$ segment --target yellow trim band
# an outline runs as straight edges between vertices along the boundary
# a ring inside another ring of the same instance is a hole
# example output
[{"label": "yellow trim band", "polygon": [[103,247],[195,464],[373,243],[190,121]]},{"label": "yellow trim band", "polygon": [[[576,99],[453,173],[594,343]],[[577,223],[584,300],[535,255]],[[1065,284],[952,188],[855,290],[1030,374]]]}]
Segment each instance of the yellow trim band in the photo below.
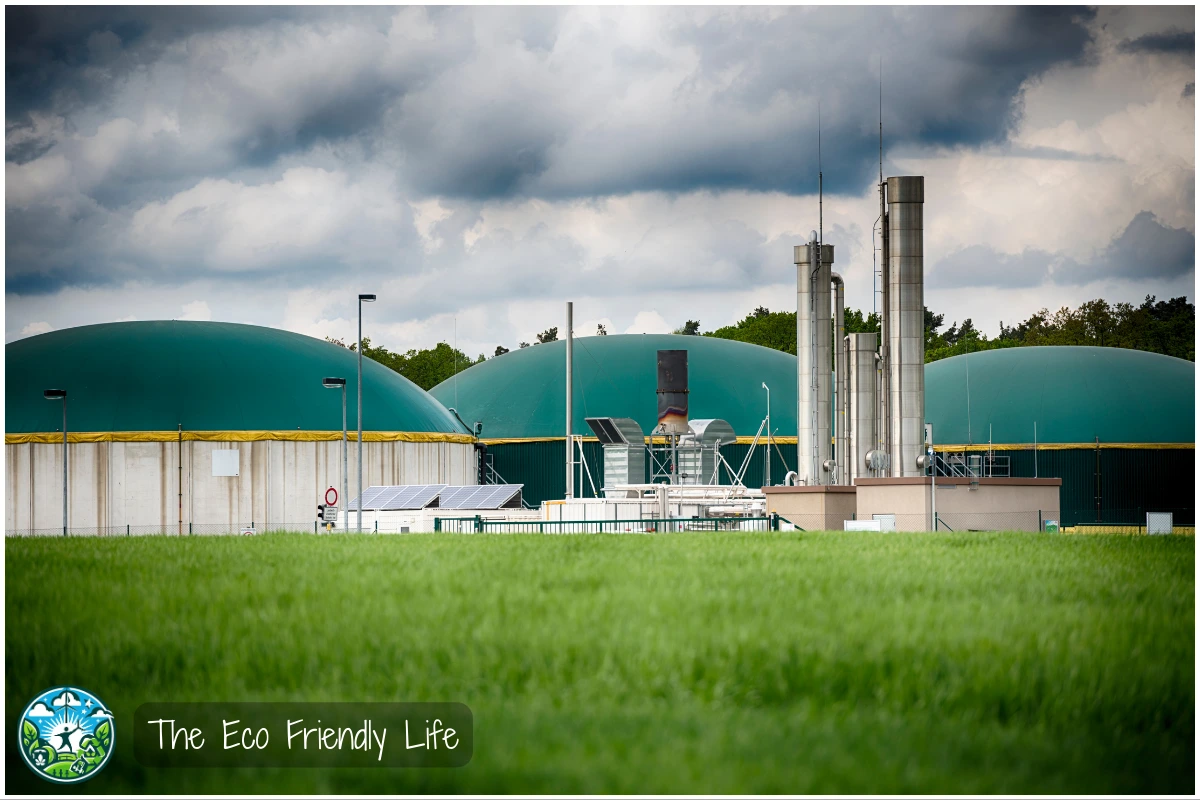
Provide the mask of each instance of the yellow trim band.
[{"label": "yellow trim band", "polygon": [[[967,451],[973,452],[1032,450],[1033,443],[1026,444],[979,444],[967,445],[963,444],[935,445],[935,451],[940,452]],[[1102,442],[1097,447],[1104,449],[1186,450],[1195,450],[1195,443],[1126,443]],[[480,438],[479,442],[488,445],[529,443],[538,442],[564,442],[566,437],[510,437],[506,438]],[[1040,443],[1036,446],[1038,450],[1094,450],[1098,445],[1094,443]],[[797,445],[797,436],[774,436],[772,442],[778,445]],[[737,436],[736,444],[751,444],[754,440],[753,436]],[[598,442],[597,438],[593,436],[583,436],[583,442]],[[663,444],[667,441],[662,437],[653,437],[654,444]],[[766,445],[766,437],[759,437],[759,445]],[[652,437],[644,437],[647,443],[651,442]]]},{"label": "yellow trim band", "polygon": [[[488,445],[529,443],[542,442],[565,442],[565,437],[504,437],[500,438],[480,438],[479,442]],[[797,445],[797,436],[776,436],[771,438],[773,443],[781,445]],[[652,437],[644,437],[645,443],[666,444],[667,440],[662,436]],[[735,439],[737,444],[751,444],[754,440],[753,436],[739,436]],[[580,438],[585,442],[598,442],[598,438],[594,436],[584,436]],[[759,444],[766,444],[766,436],[759,437]]]},{"label": "yellow trim band", "polygon": [[[181,435],[179,431],[74,432],[68,432],[68,443],[129,442],[170,442],[182,439],[186,441],[230,442],[277,441],[341,441],[342,431],[184,431]],[[425,432],[412,432],[364,431],[364,442],[380,442],[395,441],[425,443],[448,443],[471,444],[476,440],[468,434]],[[5,444],[25,444],[29,443],[58,444],[62,442],[62,433],[5,433]],[[357,441],[357,431],[349,431],[348,438],[352,441]]]},{"label": "yellow trim band", "polygon": [[[1097,443],[1037,443],[1036,450],[1086,450],[1105,449],[1185,450],[1195,450],[1195,443],[1126,443],[1102,442]],[[1031,443],[1024,444],[979,444],[967,445],[961,444],[941,445],[935,444],[935,451],[940,452],[955,451],[986,452],[990,449],[997,451],[1010,451],[1033,450],[1035,446]]]}]

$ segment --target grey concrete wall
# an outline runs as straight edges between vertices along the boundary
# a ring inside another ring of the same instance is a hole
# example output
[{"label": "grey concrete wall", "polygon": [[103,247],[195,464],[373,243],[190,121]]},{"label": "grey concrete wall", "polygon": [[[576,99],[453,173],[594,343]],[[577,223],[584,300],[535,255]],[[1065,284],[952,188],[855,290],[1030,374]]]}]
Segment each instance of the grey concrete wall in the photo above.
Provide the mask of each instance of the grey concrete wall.
[{"label": "grey concrete wall", "polygon": [[[236,525],[246,523],[311,523],[326,487],[333,485],[342,493],[342,442],[283,441],[217,442],[187,440],[180,442],[108,442],[68,444],[68,526],[83,529],[126,526],[177,526],[180,518],[180,480],[182,476],[182,525]],[[62,528],[62,444],[6,444],[5,531]],[[436,483],[471,486],[477,479],[474,449],[469,443],[366,442],[364,448],[364,485]],[[213,477],[212,452],[227,449],[239,450],[239,477]],[[357,495],[357,456],[354,441],[348,447],[350,495]]]},{"label": "grey concrete wall", "polygon": [[[976,484],[965,478],[943,478],[937,480],[936,509],[940,530],[1040,530],[1040,520],[1060,518],[1061,479],[980,479]],[[932,523],[930,483],[928,478],[887,478],[883,479],[861,479],[856,482],[858,520],[871,520],[875,514],[896,514],[896,530],[931,530]]]},{"label": "grey concrete wall", "polygon": [[853,518],[857,508],[855,488],[851,487],[797,487],[764,487],[767,514],[776,513],[796,526],[809,530],[842,530],[845,521]]}]

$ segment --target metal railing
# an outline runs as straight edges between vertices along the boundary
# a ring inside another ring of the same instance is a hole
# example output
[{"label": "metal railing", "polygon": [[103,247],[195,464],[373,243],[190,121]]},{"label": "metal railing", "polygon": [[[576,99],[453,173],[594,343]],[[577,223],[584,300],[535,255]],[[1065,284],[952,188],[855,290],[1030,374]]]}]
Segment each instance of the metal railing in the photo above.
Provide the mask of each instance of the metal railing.
[{"label": "metal railing", "polygon": [[[483,476],[485,485],[507,485],[509,482],[494,468],[492,455],[488,454],[484,463],[484,474]],[[521,501],[522,507],[528,510],[536,510],[535,506],[530,505],[522,494]]]},{"label": "metal railing", "polygon": [[[159,525],[127,525],[92,527],[69,526],[65,535],[71,537],[108,537],[218,535],[240,535],[247,531],[252,531],[256,534],[281,533],[338,534],[357,531],[353,522],[348,529],[340,523],[328,531],[320,521],[294,522],[271,522],[267,523],[250,521],[245,523],[191,523]],[[25,537],[38,536],[45,537],[64,536],[64,529],[60,526],[52,528],[33,528],[11,529],[5,531],[5,537]],[[375,523],[364,520],[364,532],[375,532]]]},{"label": "metal railing", "polygon": [[935,468],[939,476],[948,477],[1007,478],[1012,476],[1011,458],[1007,455],[997,455],[985,453],[976,453],[963,450],[935,453],[933,463],[926,467],[924,474],[929,475]]},{"label": "metal railing", "polygon": [[560,521],[488,519],[476,517],[438,517],[434,519],[434,532],[483,533],[653,533],[707,531],[775,531],[780,529],[780,518],[776,516],[765,517],[679,518],[622,520],[594,520]]}]

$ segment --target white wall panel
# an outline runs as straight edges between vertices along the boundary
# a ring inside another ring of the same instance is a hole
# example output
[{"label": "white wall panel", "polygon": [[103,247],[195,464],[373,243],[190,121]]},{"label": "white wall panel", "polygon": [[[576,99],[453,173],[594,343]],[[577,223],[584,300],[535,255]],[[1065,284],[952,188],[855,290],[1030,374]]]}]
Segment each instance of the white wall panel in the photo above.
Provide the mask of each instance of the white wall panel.
[{"label": "white wall panel", "polygon": [[[314,441],[219,442],[184,441],[181,454],[178,442],[122,442],[70,444],[69,460],[70,526],[83,529],[156,526],[173,532],[179,526],[180,480],[182,476],[183,530],[191,523],[201,526],[276,523],[309,526],[326,488],[334,485],[342,495],[342,458],[341,441]],[[7,488],[5,530],[60,529],[62,522],[62,447],[58,444],[6,444]],[[475,450],[470,444],[395,442],[367,442],[364,449],[364,485],[438,483],[465,485],[476,483]],[[239,477],[213,477],[211,467],[212,450],[239,449],[241,468]],[[357,496],[357,447],[349,442],[349,495]],[[348,498],[340,498],[339,505],[344,508]]]}]

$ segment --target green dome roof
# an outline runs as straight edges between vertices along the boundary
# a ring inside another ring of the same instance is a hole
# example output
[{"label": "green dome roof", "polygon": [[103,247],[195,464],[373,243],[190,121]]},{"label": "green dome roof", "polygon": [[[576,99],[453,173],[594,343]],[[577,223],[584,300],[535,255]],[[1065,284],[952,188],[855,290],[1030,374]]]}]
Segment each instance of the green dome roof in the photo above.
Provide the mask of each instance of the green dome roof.
[{"label": "green dome roof", "polygon": [[[934,424],[936,444],[987,443],[989,422],[994,444],[1029,444],[1033,438],[1033,422],[1037,420],[1039,444],[1111,443],[1194,443],[1194,363],[1161,355],[1118,348],[1066,347],[1018,347],[959,356],[926,365],[926,419]],[[574,432],[591,435],[583,419],[590,416],[632,416],[648,434],[656,422],[656,350],[688,349],[691,418],[726,418],[739,436],[753,436],[767,409],[763,381],[771,387],[772,423],[778,436],[796,436],[796,357],[756,345],[708,337],[669,335],[614,335],[575,339]],[[484,438],[546,438],[563,436],[565,343],[560,341],[517,350],[469,368],[454,378],[435,386],[430,393],[448,407],[455,407],[467,424],[482,420]],[[968,433],[967,395],[968,363],[970,382],[970,429]]]},{"label": "green dome roof", "polygon": [[[44,400],[43,389],[68,390],[68,428],[72,432],[175,431],[180,423],[185,431],[341,431],[341,392],[322,387],[322,377],[346,377],[348,429],[357,429],[357,354],[319,339],[267,327],[213,322],[151,321],[91,325],[42,334],[6,345],[6,434],[61,431],[61,405]],[[397,373],[369,359],[363,359],[364,431],[466,434],[461,425],[424,391]]]},{"label": "green dome roof", "polygon": [[[766,412],[767,393],[761,386],[765,381],[771,390],[772,425],[780,436],[796,436],[796,357],[757,345],[709,337],[649,334],[594,336],[574,339],[573,432],[591,436],[585,417],[631,417],[649,434],[657,423],[656,354],[659,349],[683,349],[688,351],[690,417],[728,420],[738,436],[754,436]],[[565,342],[559,341],[515,350],[471,367],[432,389],[431,394],[446,406],[456,408],[465,423],[484,422],[483,438],[523,438],[564,437],[565,408]]]},{"label": "green dome roof", "polygon": [[1195,443],[1195,365],[1191,362],[1159,354],[1116,348],[1055,346],[1000,349],[953,357],[926,365],[926,419],[934,424],[935,444],[987,443],[990,423],[992,442],[999,444],[1031,443],[1036,420],[1038,444],[1056,444],[1105,443]]}]

